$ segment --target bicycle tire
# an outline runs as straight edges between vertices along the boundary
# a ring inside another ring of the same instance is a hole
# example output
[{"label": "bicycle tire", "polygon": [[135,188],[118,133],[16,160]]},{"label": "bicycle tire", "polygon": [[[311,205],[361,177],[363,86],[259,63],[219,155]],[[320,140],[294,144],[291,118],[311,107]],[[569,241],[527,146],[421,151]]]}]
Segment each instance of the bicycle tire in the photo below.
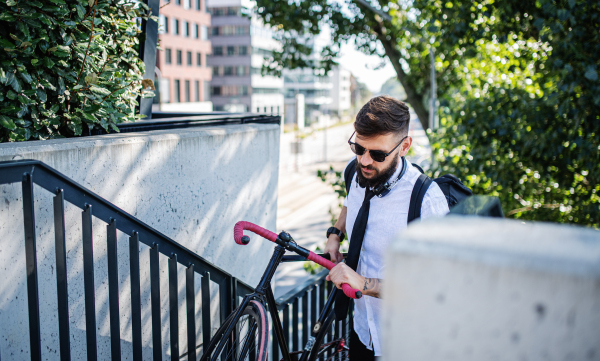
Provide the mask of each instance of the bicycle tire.
[{"label": "bicycle tire", "polygon": [[[263,304],[253,299],[244,310],[237,320],[233,335],[226,340],[222,339],[223,335],[233,320],[233,315],[237,310],[230,315],[225,322],[214,335],[207,350],[209,354],[203,354],[201,360],[209,360],[214,359],[240,361],[266,361],[268,348],[268,319],[266,310]],[[218,354],[215,353],[220,347],[223,342],[224,346]],[[249,336],[251,330],[254,330],[253,337]]]},{"label": "bicycle tire", "polygon": [[329,336],[332,341],[337,341],[343,338],[339,336],[334,340],[335,334],[332,327],[335,317],[335,311],[332,309],[326,317],[323,325],[315,338],[315,341],[311,353],[308,358],[308,361],[327,360],[337,360],[344,361],[349,360],[348,348],[350,335],[349,323],[345,324],[347,328],[345,337],[343,337],[346,346],[344,350],[335,350],[329,354],[323,354],[324,349],[329,345],[324,343],[326,336]]}]

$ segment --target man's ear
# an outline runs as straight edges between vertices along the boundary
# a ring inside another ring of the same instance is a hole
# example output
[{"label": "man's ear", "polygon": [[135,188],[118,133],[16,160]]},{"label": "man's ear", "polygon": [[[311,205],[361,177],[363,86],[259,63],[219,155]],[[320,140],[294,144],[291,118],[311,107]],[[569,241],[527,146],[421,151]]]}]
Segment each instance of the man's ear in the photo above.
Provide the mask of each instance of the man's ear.
[{"label": "man's ear", "polygon": [[412,137],[408,136],[403,142],[401,146],[400,147],[399,155],[402,156],[406,156],[412,144]]}]

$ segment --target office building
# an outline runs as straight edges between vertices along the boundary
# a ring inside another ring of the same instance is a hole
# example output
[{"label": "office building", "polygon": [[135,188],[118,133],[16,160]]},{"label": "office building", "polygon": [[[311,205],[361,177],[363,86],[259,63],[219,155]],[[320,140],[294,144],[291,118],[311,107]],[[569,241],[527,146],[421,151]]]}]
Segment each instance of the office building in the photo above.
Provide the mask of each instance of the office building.
[{"label": "office building", "polygon": [[159,19],[159,35],[160,49],[157,54],[157,85],[159,96],[155,98],[156,108],[165,111],[196,112],[212,111],[209,94],[211,75],[211,70],[207,65],[207,57],[211,51],[211,45],[208,39],[208,31],[211,21],[210,15],[207,11],[205,0],[172,0],[168,2],[161,0],[161,5]]},{"label": "office building", "polygon": [[273,50],[278,49],[279,43],[273,39],[273,34],[271,30],[263,25],[256,17],[247,16],[243,13],[251,10],[254,4],[245,0],[207,0],[208,9],[212,17],[212,23],[209,32],[209,39],[212,44],[212,53],[208,59],[208,65],[212,68],[211,95],[214,110],[219,111],[283,114],[283,79],[269,75],[261,76],[261,69],[266,58],[270,57]]}]

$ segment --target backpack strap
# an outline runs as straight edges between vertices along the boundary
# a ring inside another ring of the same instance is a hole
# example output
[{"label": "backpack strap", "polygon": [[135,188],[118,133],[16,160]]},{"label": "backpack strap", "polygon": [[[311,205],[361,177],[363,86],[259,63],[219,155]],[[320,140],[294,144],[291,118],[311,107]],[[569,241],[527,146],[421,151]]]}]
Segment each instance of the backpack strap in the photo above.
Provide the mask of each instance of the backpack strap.
[{"label": "backpack strap", "polygon": [[346,167],[344,174],[344,177],[346,192],[348,196],[350,189],[352,180],[356,171],[357,158],[353,158],[355,159]]},{"label": "backpack strap", "polygon": [[429,177],[422,173],[417,180],[413,188],[410,201],[407,223],[409,223],[421,216],[421,210],[423,199],[429,187],[433,181]]}]

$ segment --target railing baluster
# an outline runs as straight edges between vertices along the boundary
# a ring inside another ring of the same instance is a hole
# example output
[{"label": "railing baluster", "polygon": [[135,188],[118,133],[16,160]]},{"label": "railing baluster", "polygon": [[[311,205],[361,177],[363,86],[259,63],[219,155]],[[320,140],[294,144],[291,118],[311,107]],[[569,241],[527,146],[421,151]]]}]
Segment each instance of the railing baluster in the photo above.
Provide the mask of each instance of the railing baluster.
[{"label": "railing baluster", "polygon": [[[279,341],[277,337],[277,335],[274,328],[275,322],[271,322],[273,323],[272,334],[272,361],[279,361]],[[268,305],[268,307],[276,307],[276,305]]]},{"label": "railing baluster", "polygon": [[[314,285],[310,291],[311,307],[311,312],[310,310],[311,316],[311,325],[313,325],[316,323],[318,315],[317,304],[318,292],[317,285]],[[312,334],[312,329],[308,331]]]},{"label": "railing baluster", "polygon": [[326,282],[324,278],[323,280],[319,286],[319,309],[318,313],[321,314],[319,313],[323,310],[325,302],[325,290]]},{"label": "railing baluster", "polygon": [[190,264],[186,271],[186,297],[187,319],[187,333],[188,349],[187,360],[196,360],[196,337],[195,314],[195,280],[194,265]]},{"label": "railing baluster", "polygon": [[57,296],[60,349],[60,356],[62,361],[67,361],[71,359],[70,354],[70,338],[69,321],[68,298],[67,275],[66,247],[65,236],[64,201],[64,193],[62,189],[58,189],[56,195],[53,200],[54,204],[55,247],[56,259]]},{"label": "railing baluster", "polygon": [[211,327],[211,318],[210,303],[211,299],[210,290],[210,272],[205,272],[201,280],[201,290],[202,312],[202,320],[201,318],[202,325],[203,347],[203,352],[209,344],[212,336]]},{"label": "railing baluster", "polygon": [[111,218],[111,222],[107,226],[107,250],[108,272],[109,296],[110,324],[111,352],[111,356],[112,360],[121,360],[120,333],[119,304],[118,273],[117,239],[117,235],[116,220]]},{"label": "railing baluster", "polygon": [[[220,310],[221,324],[223,324],[228,316],[233,310],[233,284],[233,277],[227,277],[220,285]],[[222,356],[222,361],[227,361],[226,358],[227,354],[229,354],[233,346],[232,343],[234,337],[233,333],[231,334],[230,341],[224,349],[224,351],[221,356]]]},{"label": "railing baluster", "polygon": [[33,183],[31,174],[25,173],[23,176],[22,185],[24,224],[25,245],[26,257],[27,283],[28,302],[30,343],[31,360],[41,360],[41,344],[40,327],[38,282],[37,271],[36,240],[35,227],[34,204]]},{"label": "railing baluster", "polygon": [[292,350],[297,351],[299,347],[298,345],[299,331],[299,299],[300,298],[296,297],[293,302],[292,313]]},{"label": "railing baluster", "polygon": [[170,339],[171,359],[175,360],[179,359],[179,339],[178,300],[177,264],[177,254],[172,254],[168,261],[169,275],[169,289],[170,311]]},{"label": "railing baluster", "polygon": [[289,349],[290,332],[289,331],[290,327],[289,312],[290,309],[289,304],[286,304],[284,309],[283,310],[283,327],[284,339],[283,343],[287,344]]},{"label": "railing baluster", "polygon": [[134,232],[130,239],[130,266],[131,288],[132,325],[132,336],[133,358],[135,360],[142,360],[142,341],[141,318],[141,291],[140,280],[139,257],[139,232]]},{"label": "railing baluster", "polygon": [[310,293],[307,290],[302,297],[302,346],[303,348],[306,344],[308,340],[309,329],[309,316],[308,305]]},{"label": "railing baluster", "polygon": [[153,360],[162,360],[162,351],[161,328],[161,315],[160,292],[160,283],[159,260],[158,244],[155,243],[151,249],[150,247],[150,267],[151,289],[152,336],[153,342]]},{"label": "railing baluster", "polygon": [[86,318],[86,340],[88,361],[97,360],[96,318],[95,303],[94,268],[92,226],[92,205],[87,204],[82,214],[83,261],[84,275],[85,308]]}]

